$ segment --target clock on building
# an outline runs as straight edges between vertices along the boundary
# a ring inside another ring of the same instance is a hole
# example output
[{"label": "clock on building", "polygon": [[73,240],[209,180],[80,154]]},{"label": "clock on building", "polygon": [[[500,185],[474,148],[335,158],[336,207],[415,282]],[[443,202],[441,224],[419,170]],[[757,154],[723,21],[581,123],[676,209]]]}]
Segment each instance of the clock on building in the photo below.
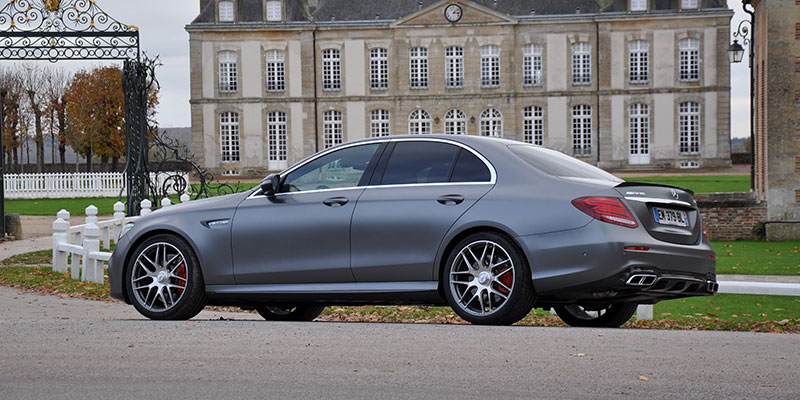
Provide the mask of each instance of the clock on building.
[{"label": "clock on building", "polygon": [[449,4],[444,10],[444,16],[449,22],[454,23],[460,20],[463,14],[463,11],[460,5],[456,4]]}]

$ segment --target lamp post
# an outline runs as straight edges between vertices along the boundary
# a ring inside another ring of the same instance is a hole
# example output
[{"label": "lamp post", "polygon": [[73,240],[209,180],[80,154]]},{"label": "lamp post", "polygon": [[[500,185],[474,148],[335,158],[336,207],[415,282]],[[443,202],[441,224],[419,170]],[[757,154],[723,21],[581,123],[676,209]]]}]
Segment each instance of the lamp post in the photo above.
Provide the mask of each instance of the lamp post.
[{"label": "lamp post", "polygon": [[[749,4],[752,8],[751,0],[742,0],[742,8],[746,13],[750,15],[750,20],[742,20],[732,35],[734,39],[728,50],[728,58],[730,63],[738,63],[742,61],[745,51],[744,47],[748,48],[748,57],[750,73],[750,132],[751,174],[751,191],[755,191],[755,131],[754,108],[755,104],[754,99],[754,84],[755,80],[754,69],[755,64],[754,55],[754,11],[747,8]],[[738,38],[741,38],[743,44],[739,44]]]}]

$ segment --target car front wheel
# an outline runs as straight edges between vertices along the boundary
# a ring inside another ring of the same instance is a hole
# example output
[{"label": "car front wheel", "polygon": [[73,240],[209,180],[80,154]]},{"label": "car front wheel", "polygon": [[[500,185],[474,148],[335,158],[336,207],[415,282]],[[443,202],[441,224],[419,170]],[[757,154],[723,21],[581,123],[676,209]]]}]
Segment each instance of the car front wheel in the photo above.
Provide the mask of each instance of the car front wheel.
[{"label": "car front wheel", "polygon": [[637,310],[637,304],[633,303],[618,303],[605,306],[595,307],[586,307],[575,304],[556,306],[554,309],[556,313],[566,324],[576,327],[619,327],[629,320]]},{"label": "car front wheel", "polygon": [[443,280],[444,292],[449,304],[460,317],[473,324],[498,325],[510,325],[524,318],[531,310],[534,300],[534,290],[529,267],[527,261],[512,241],[502,235],[492,232],[483,232],[468,236],[456,245],[447,260]]},{"label": "car front wheel", "polygon": [[303,306],[259,306],[254,308],[265,320],[272,321],[311,321],[321,314],[325,308],[325,306],[312,305],[307,305]]}]

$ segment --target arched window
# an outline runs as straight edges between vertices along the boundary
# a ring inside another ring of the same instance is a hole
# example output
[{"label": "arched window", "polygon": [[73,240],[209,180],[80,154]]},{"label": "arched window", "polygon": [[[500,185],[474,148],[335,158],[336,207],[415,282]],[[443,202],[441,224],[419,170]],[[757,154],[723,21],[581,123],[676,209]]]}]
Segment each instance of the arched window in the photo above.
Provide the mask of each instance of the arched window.
[{"label": "arched window", "polygon": [[503,131],[502,124],[503,126],[502,115],[498,109],[490,108],[483,111],[480,116],[480,133],[482,136],[503,137]]},{"label": "arched window", "polygon": [[630,149],[630,155],[636,156],[639,155],[646,155],[650,153],[649,149],[650,137],[650,113],[648,104],[631,104],[629,112]]},{"label": "arched window", "polygon": [[223,163],[230,162],[236,162],[240,161],[240,143],[239,114],[234,112],[224,112],[220,114],[220,134],[221,160]]},{"label": "arched window", "polygon": [[649,42],[642,40],[634,40],[629,43],[629,66],[630,82],[635,83],[643,83],[648,81],[649,75]]},{"label": "arched window", "polygon": [[681,154],[699,154],[700,150],[699,146],[700,134],[700,105],[695,102],[682,102],[679,107],[679,150]]},{"label": "arched window", "polygon": [[391,134],[390,127],[390,112],[387,110],[381,109],[377,109],[370,112],[370,131],[372,137],[379,137],[388,136]]},{"label": "arched window", "polygon": [[543,52],[542,46],[538,45],[530,44],[523,47],[523,84],[526,86],[534,86],[542,84],[542,78],[543,60],[542,56]]},{"label": "arched window", "polygon": [[219,91],[222,93],[232,93],[238,90],[238,59],[236,52],[232,51],[223,51],[219,53]]},{"label": "arched window", "polygon": [[534,106],[524,107],[523,114],[523,124],[524,142],[539,145],[543,145],[543,109],[540,107]]},{"label": "arched window", "polygon": [[445,127],[445,134],[463,135],[467,134],[467,126],[466,115],[462,110],[454,109],[447,112],[444,119]]},{"label": "arched window", "polygon": [[431,134],[431,120],[430,115],[426,111],[419,109],[412,111],[409,117],[409,134]]},{"label": "arched window", "polygon": [[331,110],[323,113],[323,144],[325,149],[338,145],[343,143],[342,115],[341,111]]},{"label": "arched window", "polygon": [[481,85],[484,87],[500,87],[500,47],[495,45],[489,45],[481,47]]},{"label": "arched window", "polygon": [[266,78],[267,82],[267,90],[273,92],[281,92],[285,90],[285,55],[283,50],[270,50],[266,52],[266,64],[267,74]]},{"label": "arched window", "polygon": [[591,47],[589,43],[585,42],[577,42],[572,45],[572,83],[575,85],[582,85],[591,84]]},{"label": "arched window", "polygon": [[699,60],[700,40],[693,38],[687,38],[679,41],[679,55],[680,77],[680,81],[699,81]]},{"label": "arched window", "polygon": [[287,118],[285,112],[276,111],[267,113],[267,133],[269,149],[268,153],[270,162],[280,162],[287,161]]},{"label": "arched window", "polygon": [[592,150],[592,107],[589,105],[577,105],[572,107],[572,124],[573,146],[573,155],[582,157],[591,156]]}]

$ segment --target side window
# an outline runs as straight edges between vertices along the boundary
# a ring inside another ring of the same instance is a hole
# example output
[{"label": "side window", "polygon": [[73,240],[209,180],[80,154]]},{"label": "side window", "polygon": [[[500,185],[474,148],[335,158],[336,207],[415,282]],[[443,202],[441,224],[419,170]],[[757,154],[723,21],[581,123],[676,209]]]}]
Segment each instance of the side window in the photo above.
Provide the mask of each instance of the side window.
[{"label": "side window", "polygon": [[468,150],[462,150],[460,153],[454,169],[450,182],[489,182],[491,179],[491,173],[485,163],[478,158],[478,157]]},{"label": "side window", "polygon": [[356,146],[334,151],[312,161],[289,173],[281,186],[281,192],[296,192],[313,190],[334,189],[352,187],[356,187],[365,171],[374,154],[379,147],[379,143]]},{"label": "side window", "polygon": [[427,183],[448,182],[451,168],[459,150],[458,146],[436,142],[418,142],[408,141],[397,143],[392,153],[381,181],[381,185]]}]

